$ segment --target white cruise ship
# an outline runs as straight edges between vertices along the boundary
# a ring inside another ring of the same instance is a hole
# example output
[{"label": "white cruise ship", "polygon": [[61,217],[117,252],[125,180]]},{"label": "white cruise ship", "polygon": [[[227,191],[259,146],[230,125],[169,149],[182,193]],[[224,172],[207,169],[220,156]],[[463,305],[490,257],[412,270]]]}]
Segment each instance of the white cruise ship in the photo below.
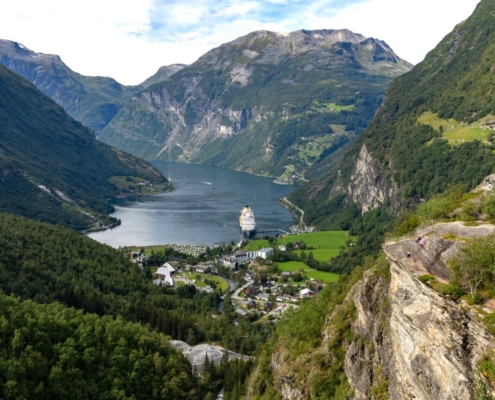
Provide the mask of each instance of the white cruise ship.
[{"label": "white cruise ship", "polygon": [[256,229],[256,225],[253,211],[251,210],[249,206],[246,205],[241,211],[241,214],[239,218],[239,221],[242,232],[248,234],[255,231]]}]

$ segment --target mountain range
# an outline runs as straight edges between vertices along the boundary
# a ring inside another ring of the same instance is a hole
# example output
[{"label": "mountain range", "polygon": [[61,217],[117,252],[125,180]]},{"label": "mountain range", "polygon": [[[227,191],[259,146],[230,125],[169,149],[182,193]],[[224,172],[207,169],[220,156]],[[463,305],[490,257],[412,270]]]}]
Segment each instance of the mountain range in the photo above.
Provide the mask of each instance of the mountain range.
[{"label": "mountain range", "polygon": [[369,127],[347,152],[339,168],[321,176],[295,191],[289,198],[306,212],[307,222],[324,227],[348,226],[349,219],[358,218],[365,213],[382,208],[395,215],[399,210],[409,209],[436,194],[444,191],[450,186],[461,184],[470,189],[478,185],[481,179],[492,172],[495,166],[494,150],[495,98],[492,93],[495,77],[493,66],[495,62],[494,25],[490,16],[495,10],[493,1],[482,1],[472,16],[460,24],[449,34],[416,66],[408,73],[397,78],[390,84],[383,103]]},{"label": "mountain range", "polygon": [[136,86],[124,86],[112,78],[84,76],[73,71],[56,55],[37,53],[16,42],[0,39],[0,64],[19,74],[31,82],[45,94],[54,100],[65,109],[67,113],[84,125],[93,129],[96,134],[105,127],[123,105],[135,94],[147,87],[166,79],[172,74],[183,68],[184,64],[177,64],[162,67],[151,77],[141,84]]},{"label": "mountain range", "polygon": [[101,132],[98,139],[147,160],[168,160],[193,162],[247,171],[252,173],[283,178],[295,174],[301,177],[307,169],[353,139],[365,129],[379,105],[388,83],[395,77],[409,70],[411,65],[396,56],[386,43],[359,35],[347,30],[327,30],[311,31],[302,30],[285,34],[267,31],[254,32],[207,52],[194,63],[185,67],[165,80],[133,96]]},{"label": "mountain range", "polygon": [[388,83],[395,77],[409,70],[411,65],[397,57],[386,43],[345,30],[300,31],[288,33],[261,31],[251,33],[210,51],[190,66],[175,64],[163,67],[139,86],[123,86],[111,78],[83,76],[71,70],[58,56],[36,53],[15,42],[0,40],[0,63],[29,80],[63,107],[73,117],[92,129],[100,140],[147,160],[169,160],[193,162],[247,171],[252,173],[276,177],[284,184],[320,175],[335,165],[345,148],[365,129],[379,106]]}]

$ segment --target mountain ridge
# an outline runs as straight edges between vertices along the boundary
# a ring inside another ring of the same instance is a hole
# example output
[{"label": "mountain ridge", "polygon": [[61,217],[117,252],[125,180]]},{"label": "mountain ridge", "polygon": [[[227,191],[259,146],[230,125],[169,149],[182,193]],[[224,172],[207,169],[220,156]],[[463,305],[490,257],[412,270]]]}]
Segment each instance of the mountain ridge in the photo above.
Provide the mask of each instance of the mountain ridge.
[{"label": "mountain ridge", "polygon": [[147,163],[97,141],[91,130],[68,116],[62,108],[25,79],[4,67],[0,66],[0,167],[0,211],[21,215],[31,218],[79,229],[117,223],[115,219],[107,216],[113,209],[107,200],[124,192],[132,193],[131,187],[139,182],[149,182],[164,190],[171,188],[166,179],[153,167]]},{"label": "mountain ridge", "polygon": [[[252,32],[209,51],[192,64],[180,70],[164,82],[144,90],[127,103],[98,137],[105,142],[149,160],[160,159],[191,162],[243,170],[260,175],[279,176],[284,175],[285,167],[294,159],[301,174],[317,161],[319,155],[333,143],[340,140],[343,144],[352,140],[365,128],[381,101],[381,96],[392,77],[408,70],[411,65],[397,57],[384,42],[366,38],[346,30],[327,30],[311,31],[302,30],[286,34],[267,31]],[[302,131],[314,137],[309,144],[304,142]],[[342,36],[353,42],[337,42]]]},{"label": "mountain ridge", "polygon": [[74,118],[98,132],[114,117],[120,107],[135,93],[143,88],[140,86],[125,86],[119,83],[115,79],[107,77],[95,77],[85,76],[71,70],[58,55],[39,53],[34,52],[18,42],[0,39],[0,64],[21,75],[31,82],[43,92],[59,104]]},{"label": "mountain ridge", "polygon": [[[396,78],[388,88],[384,101],[368,128],[347,152],[340,167],[299,189],[290,196],[292,201],[307,212],[308,222],[314,221],[325,226],[339,224],[331,215],[340,210],[358,207],[359,214],[383,207],[393,214],[402,209],[408,209],[437,193],[444,191],[449,185],[464,184],[468,190],[476,186],[483,177],[490,174],[495,166],[492,153],[493,143],[490,138],[492,116],[495,112],[495,100],[491,92],[495,79],[491,66],[495,62],[493,40],[493,23],[489,17],[495,10],[495,4],[492,0],[480,2],[472,16],[456,26],[425,58],[408,73]],[[330,203],[337,201],[338,196],[343,199],[339,206],[328,209]]]},{"label": "mountain ridge", "polygon": [[187,64],[173,64],[169,65],[160,67],[156,73],[150,77],[140,84],[144,89],[154,84],[159,83],[167,79],[172,75],[187,66]]}]

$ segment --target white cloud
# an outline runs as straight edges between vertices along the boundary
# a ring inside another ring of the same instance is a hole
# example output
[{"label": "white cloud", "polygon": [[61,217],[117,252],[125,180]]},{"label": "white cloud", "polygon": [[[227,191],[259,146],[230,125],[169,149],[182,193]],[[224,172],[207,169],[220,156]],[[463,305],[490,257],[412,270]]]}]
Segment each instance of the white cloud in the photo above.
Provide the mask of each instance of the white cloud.
[{"label": "white cloud", "polygon": [[308,0],[304,1],[286,0],[146,0],[87,0],[83,2],[74,0],[5,0],[0,3],[0,38],[17,41],[38,52],[58,54],[74,70],[82,74],[111,76],[126,84],[137,84],[153,74],[160,66],[179,62],[190,63],[212,48],[255,30],[290,31],[300,29],[328,29],[347,28],[361,34],[385,40],[399,56],[413,63],[419,62],[456,24],[470,15],[479,0],[417,0],[413,2],[393,0]]},{"label": "white cloud", "polygon": [[174,21],[177,24],[193,24],[197,23],[202,19],[202,15],[204,15],[207,10],[203,7],[201,5],[197,5],[193,7],[188,5],[182,4],[174,4],[170,9],[170,19]]},{"label": "white cloud", "polygon": [[323,26],[335,28],[347,28],[357,33],[376,38],[386,41],[399,56],[415,64],[422,61],[427,52],[433,49],[457,24],[466,19],[473,11],[479,0],[420,0],[410,1],[384,0],[371,0],[364,3],[352,5],[341,10],[333,17],[326,19],[315,16],[310,23],[311,30]]}]

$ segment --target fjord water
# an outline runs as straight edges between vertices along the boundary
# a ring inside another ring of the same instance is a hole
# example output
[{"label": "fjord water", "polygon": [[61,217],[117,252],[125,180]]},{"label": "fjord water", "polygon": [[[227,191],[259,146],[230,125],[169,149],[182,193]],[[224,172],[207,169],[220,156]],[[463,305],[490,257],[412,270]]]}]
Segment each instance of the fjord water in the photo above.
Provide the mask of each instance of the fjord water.
[{"label": "fjord water", "polygon": [[222,243],[238,242],[241,237],[238,218],[242,207],[248,204],[254,211],[258,230],[280,229],[287,230],[294,222],[294,217],[277,201],[294,190],[294,186],[274,184],[271,179],[240,172],[201,165],[166,162],[153,163],[168,179],[169,173],[175,189],[173,192],[149,196],[139,196],[111,201],[117,211],[111,215],[122,220],[122,224],[114,229],[92,233],[88,235],[98,241],[115,247],[127,245],[134,245],[138,246],[164,244],[194,244],[211,246]]}]

